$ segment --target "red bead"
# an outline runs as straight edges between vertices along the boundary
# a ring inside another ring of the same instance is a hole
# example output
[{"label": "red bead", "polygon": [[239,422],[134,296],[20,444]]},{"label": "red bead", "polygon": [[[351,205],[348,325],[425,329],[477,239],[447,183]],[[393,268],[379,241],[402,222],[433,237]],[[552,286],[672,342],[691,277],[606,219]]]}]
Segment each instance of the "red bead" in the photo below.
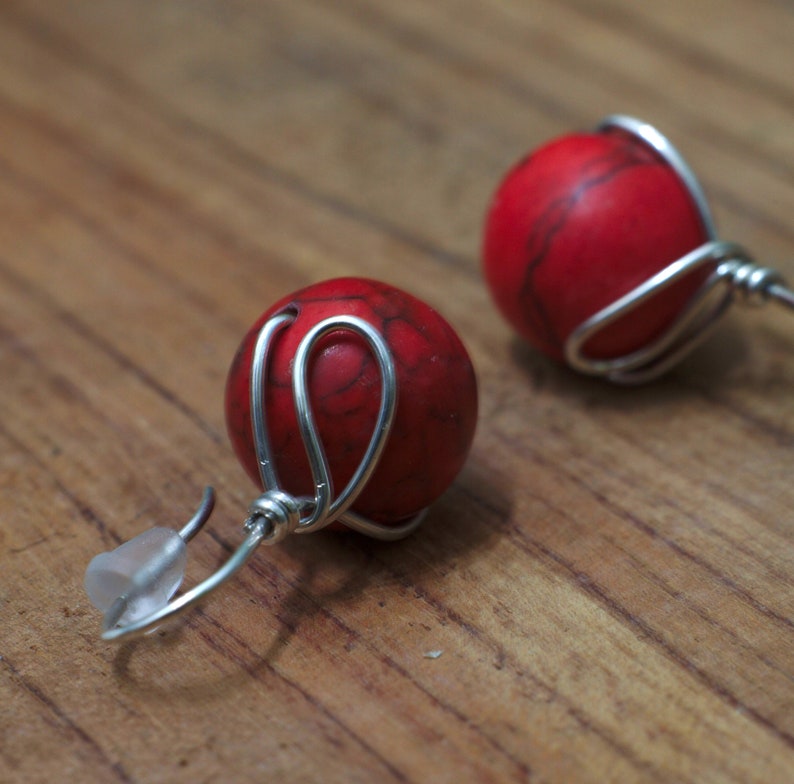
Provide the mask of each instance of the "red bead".
[{"label": "red bead", "polygon": [[[377,281],[346,277],[312,285],[280,300],[260,317],[243,340],[230,369],[226,389],[226,423],[235,452],[250,476],[261,486],[251,424],[250,373],[253,347],[263,323],[277,312],[295,311],[296,319],[276,336],[272,348],[263,405],[281,488],[293,495],[313,495],[313,481],[297,424],[292,391],[292,362],[299,343],[313,326],[331,316],[352,315],[366,320],[382,334],[393,356],[397,379],[397,405],[393,427],[376,469],[351,509],[380,523],[397,524],[415,515],[441,495],[462,468],[473,438],[477,415],[477,392],[474,371],[465,348],[452,328],[435,310],[405,292]],[[329,334],[317,344],[309,366],[308,387],[314,414],[332,474],[335,492],[340,492],[358,467],[373,432],[380,402],[381,377],[371,350],[363,339],[347,330]]]},{"label": "red bead", "polygon": [[[546,144],[516,164],[497,189],[486,221],[483,252],[485,277],[499,309],[519,334],[546,354],[563,361],[565,341],[578,325],[708,239],[696,203],[674,169],[651,146],[625,131],[612,129],[598,133],[566,135]],[[583,348],[593,358],[615,358],[646,346],[669,327],[711,270],[706,268],[687,276],[602,331]]]}]

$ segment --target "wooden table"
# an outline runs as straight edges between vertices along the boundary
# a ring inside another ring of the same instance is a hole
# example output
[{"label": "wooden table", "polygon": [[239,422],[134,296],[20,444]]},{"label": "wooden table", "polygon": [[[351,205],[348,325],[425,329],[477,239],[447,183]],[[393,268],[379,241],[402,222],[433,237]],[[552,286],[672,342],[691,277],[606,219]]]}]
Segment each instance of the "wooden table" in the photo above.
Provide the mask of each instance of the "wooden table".
[{"label": "wooden table", "polygon": [[[504,169],[535,144],[618,110],[653,122],[677,144],[702,178],[723,235],[794,278],[794,6],[784,0],[706,0],[635,3],[624,0],[271,1],[5,0],[0,7],[0,462],[1,782],[634,782],[788,782],[794,780],[794,483],[794,321],[783,309],[736,310],[710,342],[664,380],[632,390],[577,376],[523,346],[497,314],[480,279],[479,248],[484,208]],[[82,591],[83,570],[92,555],[157,524],[180,527],[211,482],[220,498],[210,529],[190,546],[189,585],[211,572],[242,537],[240,525],[255,489],[234,459],[224,430],[223,393],[228,362],[247,327],[275,299],[312,281],[349,274],[378,278],[409,290],[441,310],[465,340],[479,373],[480,426],[467,467],[415,536],[391,546],[327,532],[259,551],[241,576],[169,632],[118,647],[99,640],[99,616]]]}]

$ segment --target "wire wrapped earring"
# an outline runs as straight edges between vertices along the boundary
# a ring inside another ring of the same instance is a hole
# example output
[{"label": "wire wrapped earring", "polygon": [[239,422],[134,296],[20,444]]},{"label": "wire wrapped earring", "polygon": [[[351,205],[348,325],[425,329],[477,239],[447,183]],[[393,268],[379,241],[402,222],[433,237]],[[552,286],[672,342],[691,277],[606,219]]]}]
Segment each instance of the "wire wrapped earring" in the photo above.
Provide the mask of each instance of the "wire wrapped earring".
[{"label": "wire wrapped earring", "polygon": [[396,540],[408,535],[419,525],[428,506],[444,492],[462,467],[472,442],[477,418],[477,389],[473,367],[463,344],[448,323],[428,305],[389,285],[358,278],[343,278],[312,285],[280,301],[262,315],[244,338],[229,371],[226,392],[226,422],[237,457],[264,492],[251,503],[244,526],[246,537],[231,558],[214,574],[172,602],[185,572],[186,544],[211,516],[215,492],[209,487],[196,514],[180,532],[165,528],[150,529],[112,551],[95,556],[86,570],[85,585],[90,600],[104,613],[102,638],[115,640],[145,633],[197,603],[246,563],[259,544],[275,544],[288,535],[310,533],[329,526],[346,527],[381,540]]},{"label": "wire wrapped earring", "polygon": [[755,305],[772,299],[794,310],[794,295],[777,272],[757,265],[744,247],[718,239],[706,198],[694,173],[671,143],[653,127],[634,118],[616,115],[606,118],[594,132],[571,134],[551,141],[517,163],[497,188],[486,220],[483,249],[484,274],[498,308],[519,334],[546,354],[583,373],[622,383],[641,383],[665,373],[700,343],[736,299]]}]

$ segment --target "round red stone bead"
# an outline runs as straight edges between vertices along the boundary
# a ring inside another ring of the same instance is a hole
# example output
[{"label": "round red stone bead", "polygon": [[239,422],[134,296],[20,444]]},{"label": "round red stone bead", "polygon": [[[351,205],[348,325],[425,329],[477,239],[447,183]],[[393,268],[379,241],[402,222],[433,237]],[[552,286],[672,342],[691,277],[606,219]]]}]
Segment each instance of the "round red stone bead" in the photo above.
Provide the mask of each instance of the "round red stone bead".
[{"label": "round red stone bead", "polygon": [[[253,346],[265,320],[286,310],[294,314],[294,321],[277,334],[272,346],[263,406],[281,488],[296,496],[313,494],[313,481],[297,423],[291,386],[293,358],[299,343],[313,326],[331,316],[352,315],[366,320],[382,334],[393,356],[397,380],[397,404],[393,427],[375,471],[351,509],[383,524],[397,524],[417,514],[443,493],[461,469],[471,445],[477,418],[477,391],[475,375],[469,356],[454,330],[435,310],[407,293],[386,284],[359,278],[339,278],[309,286],[278,301],[258,319],[241,343],[228,374],[225,405],[228,431],[236,454],[253,480],[261,486],[251,424],[250,375]],[[342,490],[358,467],[373,432],[380,403],[381,381],[377,363],[368,345],[357,333],[335,330],[318,343],[310,361],[308,379],[310,401],[327,457],[336,493]]]},{"label": "round red stone bead", "polygon": [[[611,129],[602,132],[569,134],[547,143],[516,164],[507,174],[496,191],[486,219],[483,248],[483,272],[497,306],[518,333],[544,353],[563,361],[566,338],[584,321],[709,239],[695,201],[675,170],[647,142],[621,129]],[[584,348],[589,356],[601,359],[620,357],[648,345],[671,324],[709,273],[707,267],[676,282],[592,338]]]}]

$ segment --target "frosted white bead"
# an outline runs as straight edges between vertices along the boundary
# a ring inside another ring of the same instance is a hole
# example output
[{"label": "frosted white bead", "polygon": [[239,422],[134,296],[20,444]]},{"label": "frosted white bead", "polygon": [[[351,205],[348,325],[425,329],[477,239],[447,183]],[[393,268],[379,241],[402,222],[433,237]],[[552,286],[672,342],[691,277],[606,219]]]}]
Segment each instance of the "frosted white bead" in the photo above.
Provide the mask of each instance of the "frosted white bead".
[{"label": "frosted white bead", "polygon": [[186,545],[177,532],[168,528],[157,527],[142,533],[112,551],[99,554],[92,559],[87,568],[84,582],[86,591],[92,603],[105,613],[119,597],[126,597],[126,608],[117,622],[122,625],[135,621],[164,607],[179,587],[184,575],[186,560]]}]

